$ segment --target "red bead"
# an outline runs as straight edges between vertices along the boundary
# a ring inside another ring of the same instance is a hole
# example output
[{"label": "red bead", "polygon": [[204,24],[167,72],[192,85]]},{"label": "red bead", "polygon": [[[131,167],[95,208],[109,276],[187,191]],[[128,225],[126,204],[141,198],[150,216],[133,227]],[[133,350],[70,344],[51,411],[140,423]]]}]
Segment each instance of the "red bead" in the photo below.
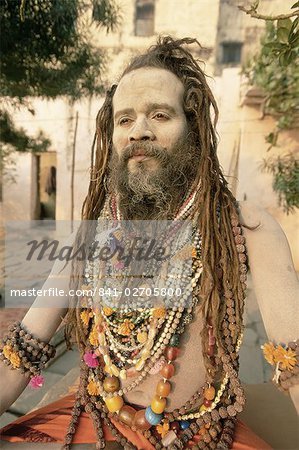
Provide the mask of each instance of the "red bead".
[{"label": "red bead", "polygon": [[192,448],[195,444],[196,446],[196,442],[192,440],[190,440],[189,442],[188,440],[187,447],[188,448]]},{"label": "red bead", "polygon": [[151,424],[146,420],[145,415],[145,409],[143,409],[138,411],[137,411],[134,417],[132,425],[137,429],[143,431],[144,431],[148,430],[151,426]]},{"label": "red bead", "polygon": [[179,353],[179,349],[176,347],[166,347],[165,351],[165,355],[168,361],[174,361],[177,357]]},{"label": "red bead", "polygon": [[131,426],[136,412],[136,410],[132,407],[128,405],[124,405],[120,410],[118,416],[120,421],[125,424],[129,426]]},{"label": "red bead", "polygon": [[173,364],[169,363],[171,364],[165,364],[161,370],[160,373],[163,377],[164,378],[169,379],[174,375],[175,371]]},{"label": "red bead", "polygon": [[170,423],[170,429],[176,432],[177,434],[180,430],[180,426],[178,422],[177,421],[173,421],[175,422]]},{"label": "red bead", "polygon": [[161,397],[167,397],[169,394],[171,390],[171,386],[170,382],[166,381],[160,380],[157,385],[156,390],[156,395],[160,396]]},{"label": "red bead", "polygon": [[210,346],[208,346],[208,348],[207,352],[208,356],[213,356],[214,354],[214,345]]},{"label": "red bead", "polygon": [[204,406],[209,407],[211,406],[212,402],[212,401],[205,398],[203,402]]},{"label": "red bead", "polygon": [[201,439],[202,441],[202,437],[199,435],[197,434],[192,437],[194,438],[192,438],[195,443],[198,443]]}]

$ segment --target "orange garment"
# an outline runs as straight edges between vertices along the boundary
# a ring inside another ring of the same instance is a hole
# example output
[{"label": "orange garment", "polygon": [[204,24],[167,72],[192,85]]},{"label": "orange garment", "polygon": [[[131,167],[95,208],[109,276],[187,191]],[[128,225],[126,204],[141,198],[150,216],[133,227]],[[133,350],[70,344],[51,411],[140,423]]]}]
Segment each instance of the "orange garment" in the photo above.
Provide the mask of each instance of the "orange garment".
[{"label": "orange garment", "polygon": [[[1,439],[13,442],[53,442],[62,443],[71,417],[71,413],[74,403],[74,394],[65,397],[51,404],[37,410],[18,419],[1,430]],[[246,426],[242,422],[238,421],[235,432],[232,450],[271,450],[271,447],[256,435]],[[82,412],[73,441],[74,444],[85,443],[96,443],[96,437],[91,419],[87,413]],[[141,433],[132,431],[119,423],[112,421],[117,429],[131,442],[140,450],[154,450],[154,448],[149,442]],[[108,427],[103,425],[104,436],[106,441],[111,441],[115,440]]]}]

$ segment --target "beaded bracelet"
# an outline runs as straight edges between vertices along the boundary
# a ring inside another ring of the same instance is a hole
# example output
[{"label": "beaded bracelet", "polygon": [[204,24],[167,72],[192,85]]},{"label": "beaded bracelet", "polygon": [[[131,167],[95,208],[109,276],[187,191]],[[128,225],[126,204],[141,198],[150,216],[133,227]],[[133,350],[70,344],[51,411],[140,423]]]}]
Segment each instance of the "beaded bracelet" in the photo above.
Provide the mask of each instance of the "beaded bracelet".
[{"label": "beaded bracelet", "polygon": [[54,357],[56,351],[53,346],[34,337],[26,330],[20,322],[17,322],[9,327],[8,333],[0,342],[0,358],[9,368],[19,370],[21,373],[30,377],[30,386],[34,388],[38,388],[42,386],[44,380],[41,373],[50,359]]},{"label": "beaded bracelet", "polygon": [[272,380],[282,391],[288,391],[291,386],[299,383],[299,340],[289,342],[287,345],[281,344],[276,345],[272,342],[266,343],[261,347],[265,358],[268,363],[275,367],[274,375]]}]

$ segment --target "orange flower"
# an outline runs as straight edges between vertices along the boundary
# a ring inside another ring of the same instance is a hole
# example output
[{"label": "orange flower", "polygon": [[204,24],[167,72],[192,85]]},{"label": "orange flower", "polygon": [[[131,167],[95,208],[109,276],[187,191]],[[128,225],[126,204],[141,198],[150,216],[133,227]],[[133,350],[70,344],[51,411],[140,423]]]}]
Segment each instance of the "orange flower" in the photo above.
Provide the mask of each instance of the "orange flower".
[{"label": "orange flower", "polygon": [[119,325],[118,330],[118,334],[125,336],[131,335],[130,334],[132,330],[133,330],[135,326],[129,319],[125,319],[123,323]]},{"label": "orange flower", "polygon": [[165,437],[169,430],[169,422],[167,421],[165,421],[162,425],[160,424],[156,426],[156,428],[157,432],[161,435],[162,439]]},{"label": "orange flower", "polygon": [[275,362],[280,364],[279,365],[280,369],[292,371],[295,366],[297,362],[297,357],[296,352],[290,349],[286,349],[284,348],[280,345],[278,345],[276,349],[275,356]]},{"label": "orange flower", "polygon": [[85,310],[81,312],[80,316],[82,323],[86,326],[88,326],[90,318],[91,318],[91,315],[89,311],[87,310]]},{"label": "orange flower", "polygon": [[11,352],[10,357],[9,356],[10,361],[14,368],[19,368],[21,364],[21,360],[17,353],[15,352]]},{"label": "orange flower", "polygon": [[3,348],[3,356],[4,354],[5,358],[10,359],[10,356],[12,351],[12,347],[9,345],[5,345]]},{"label": "orange flower", "polygon": [[98,332],[95,326],[94,326],[91,331],[89,335],[89,341],[93,346],[97,346],[99,345],[98,336]]},{"label": "orange flower", "polygon": [[267,343],[260,347],[263,351],[264,356],[266,360],[269,364],[274,365],[276,361],[275,360],[275,354],[276,350],[274,344],[271,342]]},{"label": "orange flower", "polygon": [[108,307],[104,307],[103,310],[104,315],[107,317],[108,317],[114,313],[112,312],[114,312],[112,308]]},{"label": "orange flower", "polygon": [[87,390],[89,394],[90,395],[95,396],[100,394],[101,392],[101,386],[93,380],[90,380],[87,386]]},{"label": "orange flower", "polygon": [[165,317],[166,313],[166,309],[163,307],[158,307],[160,308],[155,308],[152,313],[152,316],[155,318],[161,318]]}]

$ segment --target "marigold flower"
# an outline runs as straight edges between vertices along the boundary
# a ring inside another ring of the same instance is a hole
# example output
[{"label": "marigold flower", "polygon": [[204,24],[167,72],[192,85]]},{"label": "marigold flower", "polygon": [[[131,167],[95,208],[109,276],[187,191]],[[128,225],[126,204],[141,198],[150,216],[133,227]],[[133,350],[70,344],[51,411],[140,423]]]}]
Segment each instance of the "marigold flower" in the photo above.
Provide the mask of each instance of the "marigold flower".
[{"label": "marigold flower", "polygon": [[97,346],[99,345],[98,336],[98,332],[96,328],[97,327],[93,327],[89,335],[89,342],[90,342],[92,346]]},{"label": "marigold flower", "polygon": [[107,317],[108,317],[114,313],[112,312],[114,312],[112,308],[108,307],[104,307],[103,310],[104,315]]},{"label": "marigold flower", "polygon": [[290,349],[286,349],[284,348],[280,345],[278,345],[275,352],[275,362],[280,364],[279,365],[280,369],[282,369],[292,371],[295,366],[296,366],[297,362],[297,357],[296,352]]},{"label": "marigold flower", "polygon": [[160,308],[155,308],[152,313],[152,316],[155,318],[159,318],[157,319],[165,317],[166,313],[166,309],[163,307],[158,307]]},{"label": "marigold flower", "polygon": [[12,351],[12,347],[9,345],[5,345],[3,348],[3,356],[4,354],[5,358],[10,359],[10,355]]},{"label": "marigold flower", "polygon": [[156,426],[156,429],[157,431],[161,436],[163,438],[165,437],[169,430],[169,422],[166,421],[162,424],[160,424]]},{"label": "marigold flower", "polygon": [[261,346],[261,348],[263,351],[264,356],[266,360],[269,364],[274,365],[276,361],[275,360],[275,352],[276,350],[274,344],[271,342],[267,343],[265,343],[265,344]]},{"label": "marigold flower", "polygon": [[118,334],[125,336],[126,336],[130,335],[132,330],[133,330],[135,326],[129,319],[125,319],[123,323],[119,325],[118,330]]},{"label": "marigold flower", "polygon": [[21,360],[17,353],[12,351],[10,354],[9,359],[11,363],[14,367],[15,368],[19,368],[21,364]]},{"label": "marigold flower", "polygon": [[100,385],[93,380],[90,380],[87,386],[87,390],[89,394],[89,395],[96,396],[100,394],[101,390],[101,389]]},{"label": "marigold flower", "polygon": [[87,310],[85,310],[81,312],[80,316],[82,323],[86,326],[88,326],[90,318],[91,318],[90,312]]}]

